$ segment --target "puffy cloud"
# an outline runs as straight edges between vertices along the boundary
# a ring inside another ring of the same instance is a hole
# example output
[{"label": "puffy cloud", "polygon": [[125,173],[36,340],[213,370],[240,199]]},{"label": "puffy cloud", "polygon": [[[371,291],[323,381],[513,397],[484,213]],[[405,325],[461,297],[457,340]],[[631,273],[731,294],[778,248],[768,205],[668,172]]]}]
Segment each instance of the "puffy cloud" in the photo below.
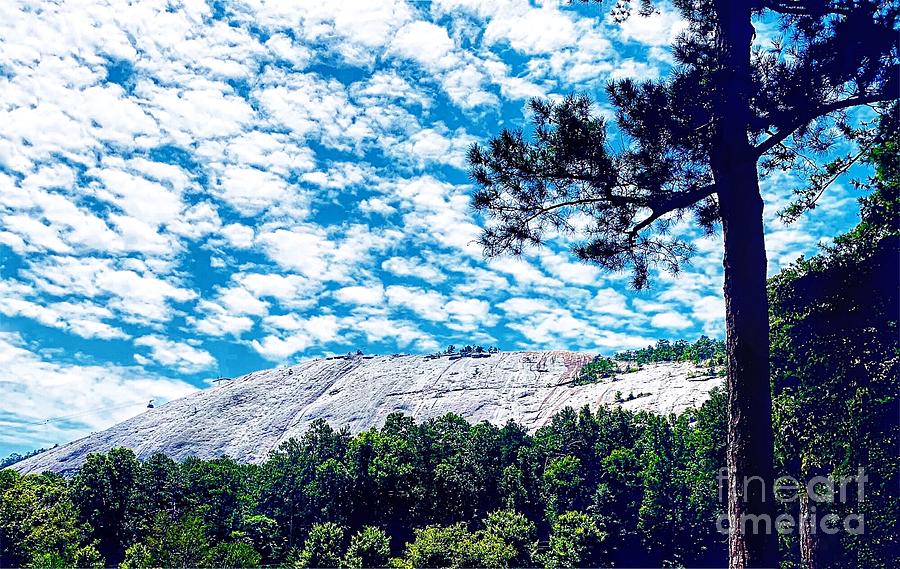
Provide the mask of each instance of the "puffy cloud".
[{"label": "puffy cloud", "polygon": [[16,287],[0,284],[0,288],[4,289],[4,297],[0,299],[0,313],[10,317],[21,317],[30,319],[46,326],[68,331],[83,338],[114,339],[128,339],[130,336],[122,330],[103,321],[113,317],[113,312],[104,307],[88,302],[55,302],[44,305],[21,298],[13,297]]},{"label": "puffy cloud", "polygon": [[172,304],[196,299],[197,293],[160,277],[149,267],[140,261],[115,263],[109,259],[50,256],[32,264],[20,274],[34,284],[36,291],[59,297],[83,296],[89,298],[106,299],[106,306],[115,310],[121,319],[131,322],[165,322],[171,318],[173,311]]},{"label": "puffy cloud", "polygon": [[432,265],[425,263],[422,259],[415,257],[405,257],[395,256],[384,260],[381,264],[382,269],[394,275],[402,277],[412,277],[424,280],[431,283],[439,283],[444,281],[447,277],[439,269]]},{"label": "puffy cloud", "polygon": [[94,431],[103,429],[144,411],[148,400],[153,399],[159,403],[183,396],[195,390],[193,386],[183,381],[150,374],[139,368],[102,364],[68,363],[57,357],[51,361],[32,350],[19,333],[0,331],[0,391],[7,411],[0,422],[0,444],[18,448],[50,446],[55,443],[74,439]]},{"label": "puffy cloud", "polygon": [[354,327],[363,332],[367,340],[371,342],[383,342],[390,339],[399,347],[404,349],[412,345],[423,351],[434,350],[440,345],[432,336],[424,332],[412,323],[405,321],[399,321],[377,316],[363,318],[354,323]]},{"label": "puffy cloud", "polygon": [[197,304],[196,310],[203,317],[189,316],[186,320],[196,331],[209,336],[218,337],[228,335],[239,337],[244,333],[252,329],[254,324],[253,319],[243,315],[231,315],[226,308],[216,302],[202,301]]},{"label": "puffy cloud", "polygon": [[623,39],[640,43],[651,46],[666,46],[671,44],[677,36],[687,28],[687,22],[676,12],[670,9],[661,9],[647,16],[641,16],[635,13],[620,24],[620,33]]},{"label": "puffy cloud", "polygon": [[381,304],[384,300],[384,290],[380,283],[370,286],[354,286],[344,287],[335,291],[334,296],[338,301],[351,304],[374,305]]},{"label": "puffy cloud", "polygon": [[276,333],[265,336],[260,340],[253,339],[250,344],[258,353],[269,360],[282,361],[298,352],[304,351],[315,345],[319,345],[336,340],[342,327],[342,323],[334,315],[322,315],[305,318],[290,314],[269,316],[264,319],[265,326]]},{"label": "puffy cloud", "polygon": [[651,325],[657,328],[660,328],[668,330],[678,330],[691,327],[693,324],[690,319],[679,313],[673,312],[664,312],[654,315],[651,319]]},{"label": "puffy cloud", "polygon": [[154,362],[160,365],[188,374],[195,373],[209,369],[215,366],[216,360],[209,352],[195,347],[185,342],[179,342],[156,336],[147,335],[134,340],[135,346],[148,348],[150,352],[148,358],[140,354],[135,354],[135,360],[144,365]]}]

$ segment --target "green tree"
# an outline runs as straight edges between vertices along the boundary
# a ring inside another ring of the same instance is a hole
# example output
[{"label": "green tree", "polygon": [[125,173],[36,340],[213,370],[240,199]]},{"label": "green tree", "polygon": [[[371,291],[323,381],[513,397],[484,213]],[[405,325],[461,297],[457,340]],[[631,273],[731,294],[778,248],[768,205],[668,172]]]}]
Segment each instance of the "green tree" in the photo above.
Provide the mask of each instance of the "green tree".
[{"label": "green tree", "polygon": [[[759,185],[759,173],[803,167],[834,146],[833,126],[842,122],[847,108],[899,98],[900,64],[896,35],[900,15],[895,2],[823,0],[675,0],[675,4],[689,25],[673,44],[674,69],[661,80],[640,82],[628,79],[611,82],[607,89],[620,135],[610,144],[604,119],[593,113],[587,97],[573,96],[559,102],[532,101],[534,134],[505,130],[485,147],[473,146],[469,155],[472,177],[479,186],[472,204],[493,219],[480,238],[487,255],[521,254],[526,247],[540,244],[549,232],[570,228],[568,217],[580,214],[594,219],[573,251],[582,259],[614,271],[632,268],[634,287],[644,288],[654,266],[676,273],[693,251],[690,244],[667,231],[676,218],[692,212],[700,226],[711,232],[721,223],[724,245],[724,286],[728,351],[729,420],[727,464],[733,487],[750,475],[773,480],[773,457],[763,201]],[[774,515],[774,496],[754,489],[747,496],[729,493],[730,563],[735,567],[777,565],[774,535],[744,531],[739,522],[743,514]],[[833,179],[854,162],[853,158],[819,169],[827,174],[812,178],[812,189],[800,192],[794,214],[810,207]],[[753,46],[757,23],[778,20],[782,36],[770,45]],[[618,16],[627,17],[632,2],[617,2]],[[652,13],[652,0],[641,0],[641,14]]]},{"label": "green tree", "polygon": [[368,431],[360,434],[350,443],[347,457],[348,469],[354,482],[353,500],[356,505],[355,526],[377,525],[402,542],[412,537],[411,528],[413,521],[422,514],[426,477],[419,446],[419,428],[410,417],[397,413],[388,416],[383,429]]},{"label": "green tree", "polygon": [[522,514],[514,511],[506,510],[499,510],[489,513],[484,523],[484,533],[497,537],[514,550],[515,556],[509,561],[512,567],[530,567],[534,565],[533,558],[537,546],[536,525]]},{"label": "green tree", "polygon": [[543,490],[544,500],[547,506],[548,518],[551,521],[561,512],[578,507],[583,488],[581,474],[581,461],[577,458],[569,455],[553,459],[548,463],[543,475]]},{"label": "green tree", "polygon": [[93,537],[99,541],[98,548],[108,563],[117,564],[123,559],[126,544],[130,539],[132,521],[128,515],[133,511],[131,501],[133,497],[132,492],[140,466],[132,450],[123,448],[115,448],[104,454],[90,454],[72,481],[71,488],[72,499],[78,511],[79,520],[89,525],[93,530]]},{"label": "green tree", "polygon": [[286,545],[279,529],[276,521],[264,515],[255,514],[245,516],[241,522],[239,531],[231,535],[247,542],[261,555],[263,564],[269,564],[281,558]]},{"label": "green tree", "polygon": [[129,501],[127,516],[129,520],[128,529],[131,539],[145,536],[150,530],[156,515],[166,511],[171,517],[177,517],[186,506],[186,491],[178,464],[170,458],[161,453],[156,453],[140,463]]},{"label": "green tree", "polygon": [[173,520],[162,512],[155,517],[153,527],[143,547],[136,547],[128,561],[133,567],[141,567],[149,557],[152,567],[189,568],[200,567],[209,554],[210,548],[206,533],[206,527],[199,516],[189,515],[179,520]]},{"label": "green tree", "polygon": [[340,567],[344,550],[344,528],[332,522],[314,524],[311,528],[298,558],[297,567],[309,568]]},{"label": "green tree", "polygon": [[516,555],[515,550],[497,535],[482,531],[471,534],[462,522],[443,527],[434,525],[415,530],[415,540],[407,544],[405,557],[399,562],[403,566],[413,568],[446,567],[454,568],[497,567],[508,567]]},{"label": "green tree", "polygon": [[209,460],[200,460],[192,457],[185,460],[180,467],[180,474],[184,485],[191,489],[187,505],[194,513],[200,516],[212,541],[222,541],[238,528],[244,515],[250,511],[255,501],[251,494],[250,484],[253,482],[256,469],[254,465],[240,464],[234,460],[226,457]]},{"label": "green tree", "polygon": [[[684,562],[674,554],[678,547],[678,529],[683,521],[681,517],[683,513],[683,489],[677,486],[674,476],[675,461],[672,429],[665,417],[646,414],[643,432],[638,444],[640,448],[639,460],[641,481],[643,486],[642,499],[638,512],[638,527],[645,549],[651,553],[651,564],[662,566]],[[707,522],[712,524],[712,519]]]},{"label": "green tree", "polygon": [[120,565],[120,569],[150,569],[154,566],[153,555],[149,547],[142,543],[134,543],[127,548],[124,557],[124,559]]},{"label": "green tree", "polygon": [[382,529],[367,525],[351,537],[344,559],[345,566],[350,568],[377,567],[386,567],[389,560],[390,554],[390,540],[388,536]]},{"label": "green tree", "polygon": [[0,496],[0,566],[7,567],[29,566],[71,565],[85,537],[85,528],[78,524],[76,511],[68,495],[65,481],[61,476],[49,474],[23,476],[11,470],[0,471],[2,478],[2,492]]},{"label": "green tree", "polygon": [[597,521],[587,514],[571,511],[558,516],[553,524],[549,544],[549,549],[543,556],[544,567],[550,569],[574,567],[597,566],[603,564],[604,558],[603,542],[607,535],[598,526]]},{"label": "green tree", "polygon": [[641,540],[638,531],[639,509],[643,501],[643,483],[640,475],[641,467],[634,447],[615,448],[603,459],[599,468],[600,478],[594,496],[593,506],[599,524],[606,528],[609,535],[605,544],[610,556],[609,560],[612,566],[648,565],[652,564]]}]

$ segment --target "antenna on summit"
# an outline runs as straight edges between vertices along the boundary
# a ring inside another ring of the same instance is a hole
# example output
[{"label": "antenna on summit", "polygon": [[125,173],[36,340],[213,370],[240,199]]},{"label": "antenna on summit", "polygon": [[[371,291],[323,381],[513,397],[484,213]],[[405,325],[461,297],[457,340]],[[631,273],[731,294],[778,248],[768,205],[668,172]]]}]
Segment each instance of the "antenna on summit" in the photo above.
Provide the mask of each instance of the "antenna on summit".
[{"label": "antenna on summit", "polygon": [[147,406],[148,409],[152,409],[155,407],[154,404],[154,399],[150,399]]}]

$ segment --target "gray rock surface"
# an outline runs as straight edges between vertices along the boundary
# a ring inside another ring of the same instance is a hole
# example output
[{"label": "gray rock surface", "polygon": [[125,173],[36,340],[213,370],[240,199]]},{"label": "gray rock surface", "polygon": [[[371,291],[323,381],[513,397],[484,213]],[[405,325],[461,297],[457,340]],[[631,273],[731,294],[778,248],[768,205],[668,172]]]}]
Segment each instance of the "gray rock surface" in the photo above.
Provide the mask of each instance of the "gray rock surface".
[{"label": "gray rock surface", "polygon": [[402,355],[315,359],[290,367],[254,372],[157,407],[96,434],[54,448],[14,465],[20,472],[72,472],[82,464],[87,454],[122,446],[133,449],[141,459],[160,451],[178,460],[191,456],[210,458],[227,455],[241,461],[262,462],[279,443],[302,434],[310,422],[321,417],[336,428],[347,426],[353,433],[382,425],[388,414],[400,411],[422,420],[454,412],[474,422],[485,420],[501,425],[511,418],[533,430],[540,427],[565,406],[616,404],[616,391],[631,400],[619,403],[629,409],[661,413],[678,412],[701,403],[722,380],[689,363],[650,364],[598,384],[576,386],[571,383],[591,354],[562,351],[506,352],[478,358],[460,358]]}]

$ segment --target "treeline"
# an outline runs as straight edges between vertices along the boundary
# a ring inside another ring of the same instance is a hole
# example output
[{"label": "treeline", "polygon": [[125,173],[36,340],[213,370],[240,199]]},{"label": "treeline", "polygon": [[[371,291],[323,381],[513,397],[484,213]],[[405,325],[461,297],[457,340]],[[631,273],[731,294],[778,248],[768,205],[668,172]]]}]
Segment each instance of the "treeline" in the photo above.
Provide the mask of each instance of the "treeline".
[{"label": "treeline", "polygon": [[704,335],[693,343],[683,340],[672,341],[665,339],[658,340],[656,344],[642,349],[623,351],[615,354],[614,359],[621,361],[634,362],[640,364],[664,362],[692,362],[697,364],[708,363],[715,365],[725,365],[726,358],[724,341],[711,339]]},{"label": "treeline", "polygon": [[610,379],[614,380],[618,374],[637,371],[643,364],[667,362],[689,362],[699,365],[709,366],[710,372],[724,375],[724,366],[726,361],[724,341],[711,339],[704,335],[692,343],[685,340],[677,340],[673,342],[667,339],[660,339],[655,344],[642,349],[618,352],[612,357],[598,355],[580,369],[572,384],[581,385],[602,382]]},{"label": "treeline", "polygon": [[0,472],[0,565],[7,566],[237,567],[265,565],[330,566],[476,567],[610,565],[724,564],[725,548],[713,525],[719,506],[714,474],[723,462],[724,396],[718,391],[702,408],[671,418],[613,408],[565,410],[533,435],[512,421],[502,428],[485,423],[471,424],[453,414],[418,424],[400,413],[389,416],[384,427],[353,436],[316,421],[300,439],[285,442],[262,465],[240,464],[228,458],[177,462],[158,454],[140,463],[129,449],[91,455],[73,478],[50,474],[22,476],[9,469]]},{"label": "treeline", "polygon": [[6,457],[0,460],[0,469],[5,468],[26,459],[46,451],[46,448],[41,448],[25,453],[12,453]]}]

